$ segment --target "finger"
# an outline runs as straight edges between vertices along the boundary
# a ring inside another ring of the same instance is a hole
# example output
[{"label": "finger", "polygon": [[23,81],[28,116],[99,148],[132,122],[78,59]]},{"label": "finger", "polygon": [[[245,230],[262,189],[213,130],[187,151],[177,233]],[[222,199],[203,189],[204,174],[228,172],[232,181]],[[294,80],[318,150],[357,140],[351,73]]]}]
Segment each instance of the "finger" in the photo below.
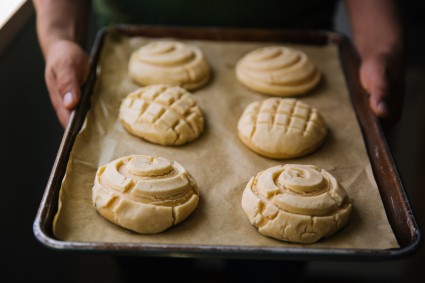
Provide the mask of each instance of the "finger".
[{"label": "finger", "polygon": [[59,120],[63,128],[67,128],[66,127],[68,123],[71,115],[71,110],[69,110],[63,107],[56,109],[56,113]]},{"label": "finger", "polygon": [[75,108],[79,101],[80,97],[80,89],[81,81],[80,76],[75,70],[75,68],[68,67],[64,67],[56,71],[56,78],[57,90],[59,94],[62,98],[62,104],[66,109],[71,110]]},{"label": "finger", "polygon": [[76,99],[74,99],[75,96],[72,91],[68,91],[63,95],[63,99],[62,101],[65,108],[69,109],[73,109],[75,107],[76,103]]},{"label": "finger", "polygon": [[384,92],[381,90],[377,90],[373,91],[370,91],[371,95],[369,99],[370,106],[372,110],[375,114],[377,116],[380,118],[386,118],[390,115],[389,114],[388,106],[384,99],[385,97]]},{"label": "finger", "polygon": [[61,125],[65,128],[68,123],[70,117],[71,111],[65,108],[63,104],[62,98],[58,90],[57,85],[56,78],[51,68],[46,68],[45,74],[46,86],[47,86],[51,102],[53,106],[59,121]]},{"label": "finger", "polygon": [[387,103],[389,88],[388,83],[386,79],[387,78],[384,67],[380,64],[376,64],[372,63],[366,63],[362,64],[360,71],[360,76],[361,82],[363,86],[370,95],[369,102],[371,108],[375,115],[381,118],[387,118],[389,115],[389,111]]},{"label": "finger", "polygon": [[58,90],[57,86],[56,77],[54,74],[53,70],[50,68],[46,67],[45,72],[45,78],[46,84],[50,98],[50,100],[56,112],[61,106],[62,108],[62,98]]}]

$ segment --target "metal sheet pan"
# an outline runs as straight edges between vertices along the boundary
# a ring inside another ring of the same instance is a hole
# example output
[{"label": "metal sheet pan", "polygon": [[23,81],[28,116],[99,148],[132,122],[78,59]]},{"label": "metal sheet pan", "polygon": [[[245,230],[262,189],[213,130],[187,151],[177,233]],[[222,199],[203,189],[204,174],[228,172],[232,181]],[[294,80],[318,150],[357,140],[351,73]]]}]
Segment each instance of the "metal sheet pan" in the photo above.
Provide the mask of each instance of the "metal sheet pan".
[{"label": "metal sheet pan", "polygon": [[[41,243],[48,247],[60,250],[141,255],[211,257],[236,258],[269,258],[315,260],[384,260],[405,257],[417,251],[421,243],[421,234],[396,167],[389,150],[382,130],[378,121],[369,109],[368,99],[367,95],[359,84],[358,73],[359,60],[349,40],[341,34],[324,31],[304,31],[198,28],[161,27],[117,25],[100,30],[91,52],[91,67],[88,81],[83,87],[83,94],[81,102],[73,114],[67,127],[33,225],[34,234]],[[84,121],[86,114],[90,107],[90,96],[96,80],[96,67],[106,34],[118,32],[130,36],[142,36],[155,38],[170,37],[185,39],[199,39],[223,41],[252,41],[289,43],[319,45],[332,44],[337,46],[348,86],[354,110],[361,128],[372,167],[389,221],[401,248],[382,250],[323,249],[311,248],[292,248],[198,245],[146,244],[124,243],[74,242],[62,241],[55,238],[52,231],[53,219],[58,207],[58,198],[62,180],[66,172],[67,162],[76,137]]]}]

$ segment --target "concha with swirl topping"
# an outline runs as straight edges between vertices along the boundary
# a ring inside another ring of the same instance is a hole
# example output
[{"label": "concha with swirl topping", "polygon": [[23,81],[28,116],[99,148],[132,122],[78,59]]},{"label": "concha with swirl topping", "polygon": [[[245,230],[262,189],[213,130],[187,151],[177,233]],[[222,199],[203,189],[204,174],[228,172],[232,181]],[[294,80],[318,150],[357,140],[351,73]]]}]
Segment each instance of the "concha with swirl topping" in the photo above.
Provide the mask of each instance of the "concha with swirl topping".
[{"label": "concha with swirl topping", "polygon": [[320,81],[321,75],[316,66],[312,63],[304,52],[295,49],[282,46],[267,46],[253,50],[240,59],[236,66],[236,76],[240,83],[253,90],[265,94],[280,96],[294,96],[304,94],[313,89]]},{"label": "concha with swirl topping", "polygon": [[242,206],[251,224],[256,227],[261,234],[283,241],[306,244],[316,242],[322,238],[331,236],[347,224],[352,208],[347,192],[330,173],[324,170],[319,171],[316,166],[310,165],[287,164],[269,168],[259,173],[249,181],[243,193],[242,200]]},{"label": "concha with swirl topping", "polygon": [[184,87],[185,89],[192,90],[200,87],[208,82],[210,77],[210,69],[201,50],[196,46],[175,41],[154,41],[140,48],[132,53],[129,62],[128,69],[130,77],[136,82],[142,86],[154,84],[163,84],[178,85]]},{"label": "concha with swirl topping", "polygon": [[141,234],[148,234],[159,233],[184,220],[196,209],[199,199],[199,189],[193,177],[178,163],[164,158],[141,155],[133,155],[117,159],[99,168],[96,174],[92,195],[93,205],[104,218],[118,225]]}]

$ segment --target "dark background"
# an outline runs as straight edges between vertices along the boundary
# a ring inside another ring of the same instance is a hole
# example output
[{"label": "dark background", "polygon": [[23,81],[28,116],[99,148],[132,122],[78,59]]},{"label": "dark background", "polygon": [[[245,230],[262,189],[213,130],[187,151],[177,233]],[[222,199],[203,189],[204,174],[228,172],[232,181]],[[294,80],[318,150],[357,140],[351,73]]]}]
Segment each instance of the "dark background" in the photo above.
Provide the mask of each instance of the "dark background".
[{"label": "dark background", "polygon": [[[41,281],[80,282],[120,282],[123,277],[114,260],[106,255],[63,252],[49,249],[38,242],[33,234],[32,227],[63,133],[62,129],[51,106],[44,82],[44,64],[35,34],[34,17],[31,17],[12,42],[0,55],[0,167],[0,180],[2,187],[0,211],[1,223],[0,239],[2,260],[0,267],[0,281],[5,282],[37,282]],[[407,86],[403,117],[390,136],[390,147],[421,227],[425,218],[425,210],[422,202],[425,196],[423,183],[425,131],[425,64],[425,40],[423,36],[425,29],[425,11],[418,0],[408,2],[405,13],[408,51],[407,56]],[[421,249],[418,253],[405,259],[380,262],[312,262],[308,265],[302,282],[341,282],[409,282],[421,281],[424,273],[421,264],[425,259],[425,254]],[[194,274],[205,274],[220,282],[225,272],[224,264],[219,260],[196,260]],[[344,13],[341,9],[336,19],[338,29],[349,34]],[[91,39],[87,46],[91,46]]]}]

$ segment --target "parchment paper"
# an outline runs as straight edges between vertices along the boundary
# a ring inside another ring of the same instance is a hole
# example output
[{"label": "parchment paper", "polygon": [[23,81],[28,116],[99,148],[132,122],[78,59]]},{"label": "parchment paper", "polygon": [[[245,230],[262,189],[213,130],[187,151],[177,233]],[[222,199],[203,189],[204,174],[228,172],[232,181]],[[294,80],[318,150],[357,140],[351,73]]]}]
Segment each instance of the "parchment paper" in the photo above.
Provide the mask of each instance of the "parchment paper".
[{"label": "parchment paper", "polygon": [[[324,75],[318,88],[308,95],[298,98],[321,111],[329,127],[330,132],[322,147],[308,156],[290,160],[273,160],[259,156],[245,147],[237,137],[237,122],[247,104],[268,97],[248,90],[237,82],[234,72],[235,63],[246,53],[265,44],[257,43],[198,41],[186,41],[201,48],[213,70],[213,78],[207,86],[192,92],[206,117],[206,130],[199,139],[186,145],[178,147],[166,147],[149,143],[127,133],[117,119],[120,103],[127,94],[139,86],[132,82],[127,73],[127,64],[131,52],[152,40],[147,38],[118,35],[107,35],[98,65],[100,72],[92,98],[92,105],[72,150],[60,193],[59,208],[54,225],[54,235],[63,241],[151,243],[160,244],[190,244],[285,247],[305,247],[264,237],[250,224],[241,207],[241,194],[250,178],[258,172],[279,164],[288,163],[313,164],[330,172],[346,189],[354,205],[354,209],[347,226],[335,235],[308,246],[322,248],[386,249],[399,246],[388,222],[371,168],[360,129],[351,105],[336,46],[328,45],[322,47],[303,45],[288,45],[306,52]],[[192,215],[181,223],[161,233],[153,235],[139,235],[112,224],[100,216],[92,205],[91,199],[93,182],[97,168],[117,158],[132,154],[155,155],[178,161],[194,176],[200,188],[200,203]]]}]

